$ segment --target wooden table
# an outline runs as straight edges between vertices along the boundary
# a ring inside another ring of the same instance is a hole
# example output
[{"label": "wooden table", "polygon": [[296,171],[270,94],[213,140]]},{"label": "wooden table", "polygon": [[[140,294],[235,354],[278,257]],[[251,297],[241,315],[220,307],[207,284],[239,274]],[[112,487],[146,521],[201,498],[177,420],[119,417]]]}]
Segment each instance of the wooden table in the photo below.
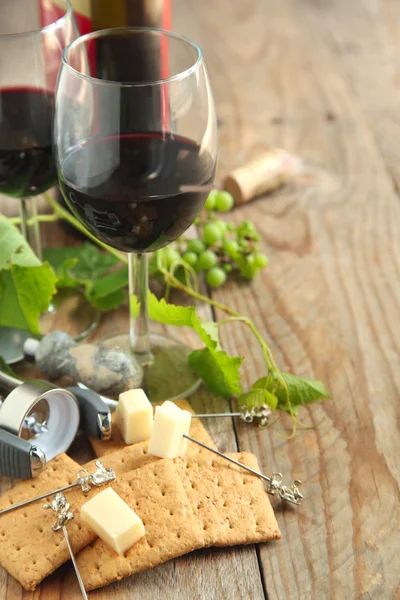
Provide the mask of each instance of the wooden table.
[{"label": "wooden table", "polygon": [[[244,0],[201,2],[194,0],[174,0],[174,29],[194,38],[204,50],[214,88],[220,123],[220,176],[270,146],[281,146],[300,155],[308,162],[311,176],[276,194],[234,211],[233,221],[249,218],[257,222],[271,266],[250,285],[231,283],[212,295],[244,314],[250,314],[274,350],[280,366],[298,375],[322,379],[331,391],[333,399],[301,410],[301,420],[314,427],[300,432],[289,442],[278,435],[285,420],[271,430],[261,432],[229,418],[207,424],[220,449],[254,451],[266,474],[277,470],[303,480],[306,499],[299,509],[274,504],[282,534],[282,542],[240,548],[203,550],[91,594],[91,598],[161,600],[280,599],[400,599],[400,435],[399,368],[400,274],[399,131],[400,95],[400,3],[396,0],[350,2],[346,0]],[[61,569],[34,593],[23,593],[19,584],[0,571],[0,597],[9,600],[77,600],[80,596],[70,567]],[[221,341],[229,352],[246,356],[243,377],[245,385],[263,374],[261,355],[244,328],[223,328]],[[201,391],[192,400],[196,410],[229,410],[229,404]],[[99,337],[126,328],[124,312],[107,317],[95,335]],[[43,229],[48,245],[69,241],[55,225]]]}]

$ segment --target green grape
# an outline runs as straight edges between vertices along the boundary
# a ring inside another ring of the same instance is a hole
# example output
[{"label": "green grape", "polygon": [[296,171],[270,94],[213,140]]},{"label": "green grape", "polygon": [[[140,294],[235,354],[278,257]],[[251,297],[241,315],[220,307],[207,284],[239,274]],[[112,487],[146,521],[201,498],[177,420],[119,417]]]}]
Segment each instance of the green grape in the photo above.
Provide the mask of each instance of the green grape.
[{"label": "green grape", "polygon": [[167,263],[168,269],[175,262],[181,259],[181,255],[180,254],[176,249],[167,247],[165,251],[165,256]]},{"label": "green grape", "polygon": [[233,267],[232,266],[231,264],[225,264],[223,268],[224,268],[224,269],[227,273],[231,272]]},{"label": "green grape", "polygon": [[265,254],[261,253],[258,253],[254,255],[255,262],[254,263],[255,266],[260,269],[265,267],[268,263],[268,258]]},{"label": "green grape", "polygon": [[217,256],[214,252],[210,250],[205,250],[207,251],[202,252],[199,257],[198,260],[198,265],[197,265],[200,270],[206,270],[211,268],[215,266],[217,262]]},{"label": "green grape", "polygon": [[211,287],[216,288],[221,286],[226,282],[227,276],[225,271],[219,267],[214,267],[208,271],[206,277],[207,284]]},{"label": "green grape", "polygon": [[246,261],[248,265],[253,266],[255,266],[255,257],[254,255],[250,255],[246,257]]},{"label": "green grape", "polygon": [[219,227],[213,223],[209,223],[204,227],[203,236],[203,240],[206,245],[210,246],[221,240],[222,235]]},{"label": "green grape", "polygon": [[204,205],[204,208],[207,210],[214,210],[216,202],[216,197],[218,193],[218,190],[212,190],[208,196],[206,201]]},{"label": "green grape", "polygon": [[228,240],[224,245],[224,249],[228,255],[232,257],[236,255],[239,250],[239,246],[237,242],[234,240]]},{"label": "green grape", "polygon": [[236,230],[237,236],[239,238],[249,238],[254,239],[259,236],[257,235],[255,227],[253,223],[247,220],[246,220],[239,224]]},{"label": "green grape", "polygon": [[224,235],[227,230],[228,226],[226,222],[221,220],[217,220],[213,222],[213,226],[214,225],[218,227],[220,231],[222,236]]},{"label": "green grape", "polygon": [[205,250],[205,246],[201,240],[197,239],[193,239],[188,241],[187,250],[187,252],[192,252],[198,254]]},{"label": "green grape", "polygon": [[198,255],[194,252],[185,252],[182,257],[184,261],[188,264],[193,267],[195,266],[198,260]]},{"label": "green grape", "polygon": [[217,192],[215,200],[215,207],[217,211],[222,212],[226,212],[232,209],[234,204],[234,200],[232,196],[229,192],[225,191]]}]

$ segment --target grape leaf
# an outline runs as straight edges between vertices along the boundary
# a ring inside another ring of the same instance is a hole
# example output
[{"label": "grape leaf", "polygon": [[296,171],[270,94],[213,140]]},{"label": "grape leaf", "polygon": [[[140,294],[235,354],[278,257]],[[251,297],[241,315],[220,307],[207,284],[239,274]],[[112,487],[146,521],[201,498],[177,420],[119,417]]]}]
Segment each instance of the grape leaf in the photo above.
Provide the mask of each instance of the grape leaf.
[{"label": "grape leaf", "polygon": [[90,300],[91,304],[97,308],[105,312],[119,307],[123,303],[125,299],[125,295],[123,290],[119,289],[112,292],[105,296],[101,297],[91,297]]},{"label": "grape leaf", "polygon": [[204,381],[206,385],[213,393],[228,398],[241,391],[239,369],[243,359],[238,357],[231,357],[221,349],[219,343],[217,325],[211,322],[202,323],[197,315],[195,307],[184,307],[166,303],[164,299],[159,300],[150,292],[148,305],[150,318],[157,321],[168,325],[189,327],[197,332],[206,346],[206,348],[192,352],[189,358],[189,364]]},{"label": "grape leaf", "polygon": [[14,327],[25,330],[29,329],[25,318],[20,306],[11,274],[9,270],[0,271],[0,326]]},{"label": "grape leaf", "polygon": [[71,259],[66,259],[64,263],[60,266],[56,273],[58,277],[56,285],[57,285],[57,288],[76,288],[81,286],[81,282],[72,277],[69,271],[77,264],[78,260],[77,258],[69,258]]},{"label": "grape leaf", "polygon": [[264,404],[270,407],[273,412],[276,409],[278,404],[278,399],[275,395],[270,392],[266,390],[260,389],[255,389],[248,392],[240,395],[237,401],[240,408],[244,406],[248,409],[263,406]]},{"label": "grape leaf", "polygon": [[129,279],[128,269],[126,266],[90,283],[87,290],[87,296],[89,300],[95,300],[100,298],[104,298],[110,294],[114,294],[115,292],[120,291],[127,287]]},{"label": "grape leaf", "polygon": [[77,247],[64,247],[44,249],[44,257],[52,266],[58,275],[65,262],[73,258],[77,259],[76,264],[69,271],[71,278],[82,284],[89,282],[93,282],[106,273],[114,266],[119,263],[118,259],[109,253],[100,251],[95,245],[87,242]]},{"label": "grape leaf", "polygon": [[80,247],[54,248],[45,250],[45,256],[49,259],[59,278],[56,286],[72,288],[85,287],[85,296],[90,303],[104,311],[108,311],[119,306],[125,299],[123,290],[128,284],[128,268],[124,267],[110,273],[108,272],[120,261],[114,256],[100,251],[92,244],[87,242]]},{"label": "grape leaf", "polygon": [[194,322],[198,319],[195,307],[184,307],[167,303],[163,298],[159,300],[157,298],[154,294],[149,293],[148,302],[149,317],[154,320],[168,325],[179,326],[186,326],[194,329]]},{"label": "grape leaf", "polygon": [[13,264],[9,270],[0,272],[0,325],[28,330],[35,334],[40,335],[39,315],[47,309],[56,290],[55,285],[56,277],[47,263],[36,267],[23,267]]},{"label": "grape leaf", "polygon": [[55,286],[56,276],[48,263],[41,263],[17,228],[13,226],[9,220],[0,215],[0,325],[28,330],[35,334],[40,334],[39,321],[40,313],[47,309],[56,290]]},{"label": "grape leaf", "polygon": [[43,256],[50,264],[56,273],[57,275],[63,270],[65,263],[70,264],[70,261],[74,259],[77,263],[79,260],[79,255],[80,247],[58,247],[54,248],[44,248],[42,251]]},{"label": "grape leaf", "polygon": [[0,270],[5,269],[9,269],[12,264],[23,266],[40,266],[41,263],[17,228],[13,226],[9,220],[0,214]]},{"label": "grape leaf", "polygon": [[184,307],[168,303],[163,299],[158,300],[154,294],[149,293],[148,300],[148,309],[150,319],[169,325],[188,327],[196,331],[206,346],[212,351],[216,350],[218,343],[216,332],[208,322],[202,323],[197,315],[195,306],[188,307]]},{"label": "grape leaf", "polygon": [[210,321],[208,322],[201,322],[201,325],[213,342],[215,342],[215,349],[218,350],[222,350],[219,339],[219,332],[217,323],[213,322],[214,321]]},{"label": "grape leaf", "polygon": [[[271,387],[271,376],[265,376],[255,381],[257,382],[252,385],[252,389],[270,389]],[[275,389],[278,385],[279,385],[277,381],[274,386]],[[272,378],[272,381],[275,381],[275,378]]]},{"label": "grape leaf", "polygon": [[36,267],[24,267],[17,265],[12,265],[11,270],[12,277],[21,310],[26,320],[27,328],[34,334],[40,335],[39,317],[40,313],[45,312],[48,308],[52,297],[56,291],[56,277],[47,264]]},{"label": "grape leaf", "polygon": [[212,351],[208,347],[200,350],[196,350],[191,353],[189,357],[189,364],[197,374],[202,379],[209,390],[217,395],[228,398],[241,392],[240,378],[239,371],[243,358],[239,357],[230,357],[225,351]]},{"label": "grape leaf", "polygon": [[[287,373],[280,373],[285,381],[288,388],[291,403],[292,407],[296,407],[302,405],[318,401],[318,400],[331,398],[324,385],[321,381],[310,379],[303,379]],[[278,399],[278,407],[285,410],[288,410],[286,395],[285,391],[283,387],[279,387],[274,391]]]}]

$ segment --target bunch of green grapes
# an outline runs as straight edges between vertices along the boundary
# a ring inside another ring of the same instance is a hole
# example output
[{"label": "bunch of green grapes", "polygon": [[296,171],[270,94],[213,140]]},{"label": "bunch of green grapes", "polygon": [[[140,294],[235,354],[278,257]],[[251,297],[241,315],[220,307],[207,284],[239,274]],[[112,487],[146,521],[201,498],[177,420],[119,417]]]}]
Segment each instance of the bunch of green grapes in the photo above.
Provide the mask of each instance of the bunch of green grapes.
[{"label": "bunch of green grapes", "polygon": [[196,220],[198,237],[192,240],[183,235],[176,243],[156,252],[150,263],[150,271],[152,275],[159,275],[157,270],[160,258],[167,269],[178,267],[175,272],[175,276],[183,282],[185,271],[182,262],[187,264],[198,274],[205,274],[205,278],[208,285],[213,288],[221,287],[226,281],[229,274],[238,272],[247,279],[252,279],[259,270],[267,266],[268,262],[267,256],[261,252],[258,244],[260,238],[253,223],[247,220],[242,222],[236,227],[218,218],[218,213],[228,212],[233,207],[234,201],[232,195],[225,191],[213,190],[208,197],[201,215]]}]

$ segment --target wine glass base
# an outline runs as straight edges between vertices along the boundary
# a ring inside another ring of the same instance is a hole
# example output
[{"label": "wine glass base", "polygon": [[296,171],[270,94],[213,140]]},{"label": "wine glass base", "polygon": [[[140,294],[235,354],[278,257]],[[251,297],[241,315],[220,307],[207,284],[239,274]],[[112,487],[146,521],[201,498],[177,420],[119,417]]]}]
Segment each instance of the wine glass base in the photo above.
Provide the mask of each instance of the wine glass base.
[{"label": "wine glass base", "polygon": [[[56,329],[64,331],[73,337],[77,342],[88,336],[97,326],[99,322],[101,314],[99,310],[90,305],[84,297],[82,293],[76,290],[60,290],[55,297],[54,302],[48,310],[40,316],[40,326],[42,334],[45,335]],[[11,365],[22,361],[25,357],[23,347],[26,339],[32,337],[32,334],[28,331],[6,326],[0,326],[0,356],[7,364]]]},{"label": "wine glass base", "polygon": [[40,316],[40,328],[43,336],[55,330],[61,330],[69,334],[77,343],[92,333],[99,323],[101,312],[90,304],[85,298],[83,293],[79,290],[60,289],[53,299],[49,309]]},{"label": "wine glass base", "polygon": [[[143,387],[151,402],[171,401],[190,396],[200,387],[201,381],[188,364],[188,358],[192,348],[173,337],[155,333],[150,333],[150,340],[151,350],[154,357],[152,365],[144,367],[144,376]],[[130,351],[130,339],[128,334],[122,334],[102,340],[101,345],[108,347],[117,347]]]}]

